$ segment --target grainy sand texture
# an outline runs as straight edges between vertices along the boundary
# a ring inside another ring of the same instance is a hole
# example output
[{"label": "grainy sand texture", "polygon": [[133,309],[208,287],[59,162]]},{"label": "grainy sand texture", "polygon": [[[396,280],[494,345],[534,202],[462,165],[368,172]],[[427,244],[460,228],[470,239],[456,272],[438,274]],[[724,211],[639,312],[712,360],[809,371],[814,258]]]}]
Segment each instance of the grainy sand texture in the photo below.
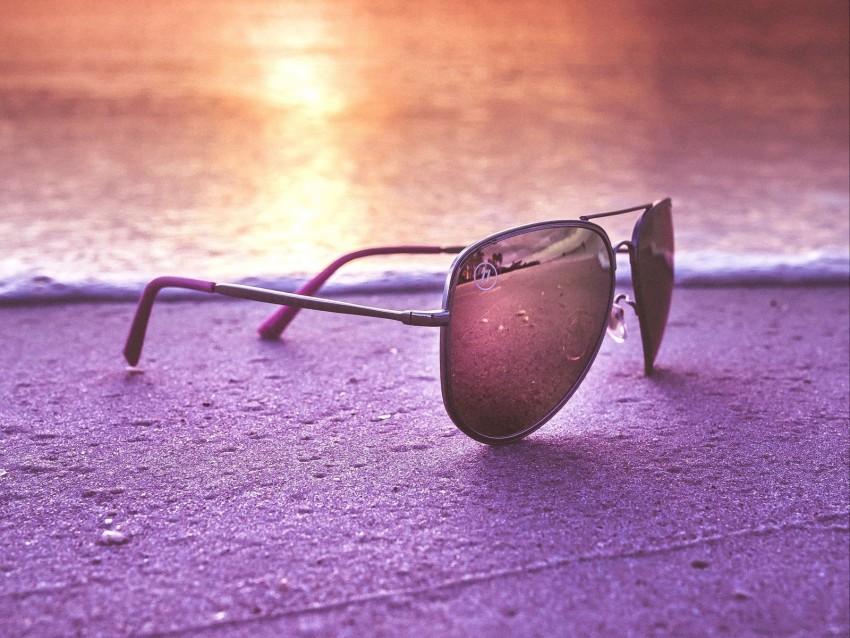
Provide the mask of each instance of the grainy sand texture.
[{"label": "grainy sand texture", "polygon": [[[130,304],[75,304],[0,308],[0,636],[165,634],[258,636],[537,635],[846,635],[850,632],[848,542],[848,288],[776,288],[677,289],[656,376],[645,379],[636,322],[625,346],[606,341],[582,387],[558,415],[524,442],[493,449],[461,435],[444,412],[439,391],[438,330],[350,317],[303,312],[281,342],[262,342],[253,331],[270,308],[243,302],[175,302],[156,305],[139,371],[127,369],[119,354],[134,310]],[[355,297],[353,301],[396,308],[435,308],[437,295],[418,293]]]}]

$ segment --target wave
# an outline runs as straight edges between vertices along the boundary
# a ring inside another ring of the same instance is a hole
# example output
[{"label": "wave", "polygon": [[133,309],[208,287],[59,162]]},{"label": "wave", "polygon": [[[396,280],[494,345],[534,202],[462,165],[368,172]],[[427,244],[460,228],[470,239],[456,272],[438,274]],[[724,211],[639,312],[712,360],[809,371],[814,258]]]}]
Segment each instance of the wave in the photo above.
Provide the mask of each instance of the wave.
[{"label": "wave", "polygon": [[813,285],[837,285],[850,283],[850,253],[847,249],[831,248],[791,255],[771,254],[733,254],[717,251],[703,251],[677,255],[676,272],[676,285],[694,286]]},{"label": "wave", "polygon": [[[850,285],[850,253],[841,249],[827,249],[794,255],[758,254],[735,254],[716,251],[706,251],[681,254],[676,257],[676,285],[686,287],[721,287],[775,285]],[[122,278],[115,276],[102,279],[83,277],[54,278],[38,274],[27,273],[0,279],[0,306],[47,302],[93,301],[136,301],[147,281],[131,276]],[[418,291],[440,291],[445,284],[445,270],[419,270],[415,271],[393,270],[344,273],[335,277],[322,289],[322,294]],[[295,274],[282,277],[260,277],[229,279],[228,283],[237,283],[288,291],[295,290],[306,278]],[[168,289],[159,294],[168,299],[200,299],[207,295],[190,291]],[[628,264],[623,261],[618,264],[617,277],[618,285],[628,285],[631,279]]]}]

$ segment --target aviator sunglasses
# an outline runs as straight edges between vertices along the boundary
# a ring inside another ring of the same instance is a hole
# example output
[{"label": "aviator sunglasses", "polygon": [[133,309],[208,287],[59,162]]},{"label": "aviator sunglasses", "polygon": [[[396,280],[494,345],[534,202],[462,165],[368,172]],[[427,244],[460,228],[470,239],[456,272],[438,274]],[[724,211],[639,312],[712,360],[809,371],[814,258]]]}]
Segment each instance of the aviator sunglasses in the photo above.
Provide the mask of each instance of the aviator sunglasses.
[{"label": "aviator sunglasses", "polygon": [[[154,300],[162,288],[182,288],[274,304],[282,306],[258,328],[262,337],[277,339],[301,308],[395,320],[411,326],[439,327],[442,395],[448,415],[465,434],[487,444],[500,444],[523,438],[551,419],[578,389],[597,354],[606,333],[619,343],[625,339],[624,305],[632,307],[637,314],[643,349],[645,374],[651,375],[667,322],[673,287],[674,241],[670,198],[653,203],[611,212],[582,216],[577,220],[540,222],[506,230],[464,247],[398,246],[366,249],[342,256],[293,294],[237,284],[223,284],[179,277],[160,277],[150,282],[142,293],[124,351],[128,364],[137,365]],[[313,297],[330,276],[343,265],[355,259],[377,255],[458,253],[447,276],[441,310],[390,310]],[[640,211],[631,239],[613,246],[604,230],[590,220]],[[614,291],[617,253],[629,254],[634,299]]]}]

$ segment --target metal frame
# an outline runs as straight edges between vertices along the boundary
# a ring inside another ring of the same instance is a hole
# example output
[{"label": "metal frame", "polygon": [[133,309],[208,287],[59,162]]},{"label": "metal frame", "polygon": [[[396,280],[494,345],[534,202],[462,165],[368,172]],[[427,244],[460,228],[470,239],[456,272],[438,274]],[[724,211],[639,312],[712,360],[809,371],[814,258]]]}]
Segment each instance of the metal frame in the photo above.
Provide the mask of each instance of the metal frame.
[{"label": "metal frame", "polygon": [[639,211],[643,211],[645,212],[649,210],[659,202],[653,202],[655,203],[646,204],[619,210],[615,211],[586,215],[578,217],[582,221],[586,221],[629,213]]},{"label": "metal frame", "polygon": [[447,325],[450,318],[448,312],[443,309],[429,310],[392,310],[302,295],[243,285],[211,282],[178,277],[160,277],[150,282],[145,288],[139,300],[133,322],[125,344],[124,355],[129,364],[135,366],[140,358],[147,327],[155,298],[158,292],[164,288],[180,288],[279,305],[301,309],[307,309],[399,321],[407,325],[430,327],[439,327]]},{"label": "metal frame", "polygon": [[[402,245],[367,248],[343,255],[335,260],[324,269],[299,287],[294,294],[313,297],[329,278],[344,265],[354,260],[367,257],[385,255],[458,253],[463,250],[464,246],[442,247],[415,245]],[[297,306],[293,304],[288,304],[273,313],[256,329],[263,339],[278,339],[289,324],[295,317],[303,306]]]},{"label": "metal frame", "polygon": [[[486,437],[468,428],[455,412],[448,382],[450,375],[448,353],[451,325],[451,309],[461,264],[471,255],[486,245],[535,230],[570,227],[587,229],[599,235],[609,254],[611,279],[608,306],[612,305],[615,294],[616,274],[616,254],[629,254],[636,302],[631,303],[638,315],[647,375],[652,374],[654,362],[646,358],[651,349],[641,306],[639,271],[636,266],[638,242],[644,218],[659,206],[671,206],[670,198],[651,203],[615,211],[581,216],[576,220],[553,221],[524,225],[493,234],[465,248],[454,247],[406,246],[374,248],[343,255],[294,293],[290,293],[243,285],[211,282],[177,277],[160,277],[150,282],[142,292],[124,351],[125,359],[132,365],[136,365],[140,357],[146,330],[155,297],[160,290],[167,287],[181,288],[285,306],[290,312],[275,314],[261,326],[260,333],[267,338],[278,336],[300,308],[399,321],[407,325],[441,328],[440,357],[442,397],[446,411],[456,426],[473,439],[489,444],[504,444],[527,436],[551,419],[576,392],[594,362],[606,333],[607,313],[600,329],[593,353],[580,377],[559,403],[540,421],[520,432],[507,437]],[[342,265],[354,259],[374,255],[458,253],[448,272],[443,293],[442,308],[433,310],[392,310],[320,298],[301,293],[307,290],[314,292]],[[622,241],[613,248],[607,232],[591,220],[629,213],[643,211],[635,225],[631,241]]]},{"label": "metal frame", "polygon": [[[480,442],[492,445],[505,444],[523,438],[538,429],[553,417],[568,401],[578,389],[594,362],[605,336],[608,317],[607,311],[599,329],[599,334],[591,356],[588,360],[584,370],[573,386],[546,416],[528,428],[506,437],[491,437],[485,436],[468,427],[455,411],[449,381],[450,377],[449,348],[451,333],[451,322],[441,329],[440,354],[441,378],[441,387],[444,406],[451,419],[459,429],[472,438]],[[518,227],[492,235],[468,247],[455,259],[446,282],[443,297],[443,305],[450,314],[456,285],[456,280],[460,273],[460,266],[467,257],[489,244],[534,231],[556,228],[583,228],[596,233],[602,240],[608,252],[610,266],[610,282],[607,308],[612,305],[615,291],[616,259],[608,234],[600,226],[581,219],[537,223]]]},{"label": "metal frame", "polygon": [[307,309],[400,321],[407,325],[430,327],[440,327],[449,324],[449,313],[444,310],[392,310],[307,296],[236,284],[216,284],[213,292],[227,296],[303,309]]}]

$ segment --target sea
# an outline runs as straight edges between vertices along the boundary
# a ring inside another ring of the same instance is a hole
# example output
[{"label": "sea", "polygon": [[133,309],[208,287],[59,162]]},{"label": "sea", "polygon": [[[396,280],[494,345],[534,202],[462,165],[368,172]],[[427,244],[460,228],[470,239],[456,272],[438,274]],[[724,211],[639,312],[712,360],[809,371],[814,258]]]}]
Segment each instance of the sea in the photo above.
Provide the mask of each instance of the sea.
[{"label": "sea", "polygon": [[[672,197],[676,238],[676,275],[679,286],[850,282],[850,75],[847,1],[561,0],[47,0],[0,2],[0,303],[133,299],[149,279],[163,274],[291,288],[341,253],[363,247],[402,244],[459,245],[526,222],[577,217]],[[440,287],[452,256],[375,257],[350,264],[335,277],[331,291]],[[635,217],[603,220],[613,242],[630,238]]]}]

